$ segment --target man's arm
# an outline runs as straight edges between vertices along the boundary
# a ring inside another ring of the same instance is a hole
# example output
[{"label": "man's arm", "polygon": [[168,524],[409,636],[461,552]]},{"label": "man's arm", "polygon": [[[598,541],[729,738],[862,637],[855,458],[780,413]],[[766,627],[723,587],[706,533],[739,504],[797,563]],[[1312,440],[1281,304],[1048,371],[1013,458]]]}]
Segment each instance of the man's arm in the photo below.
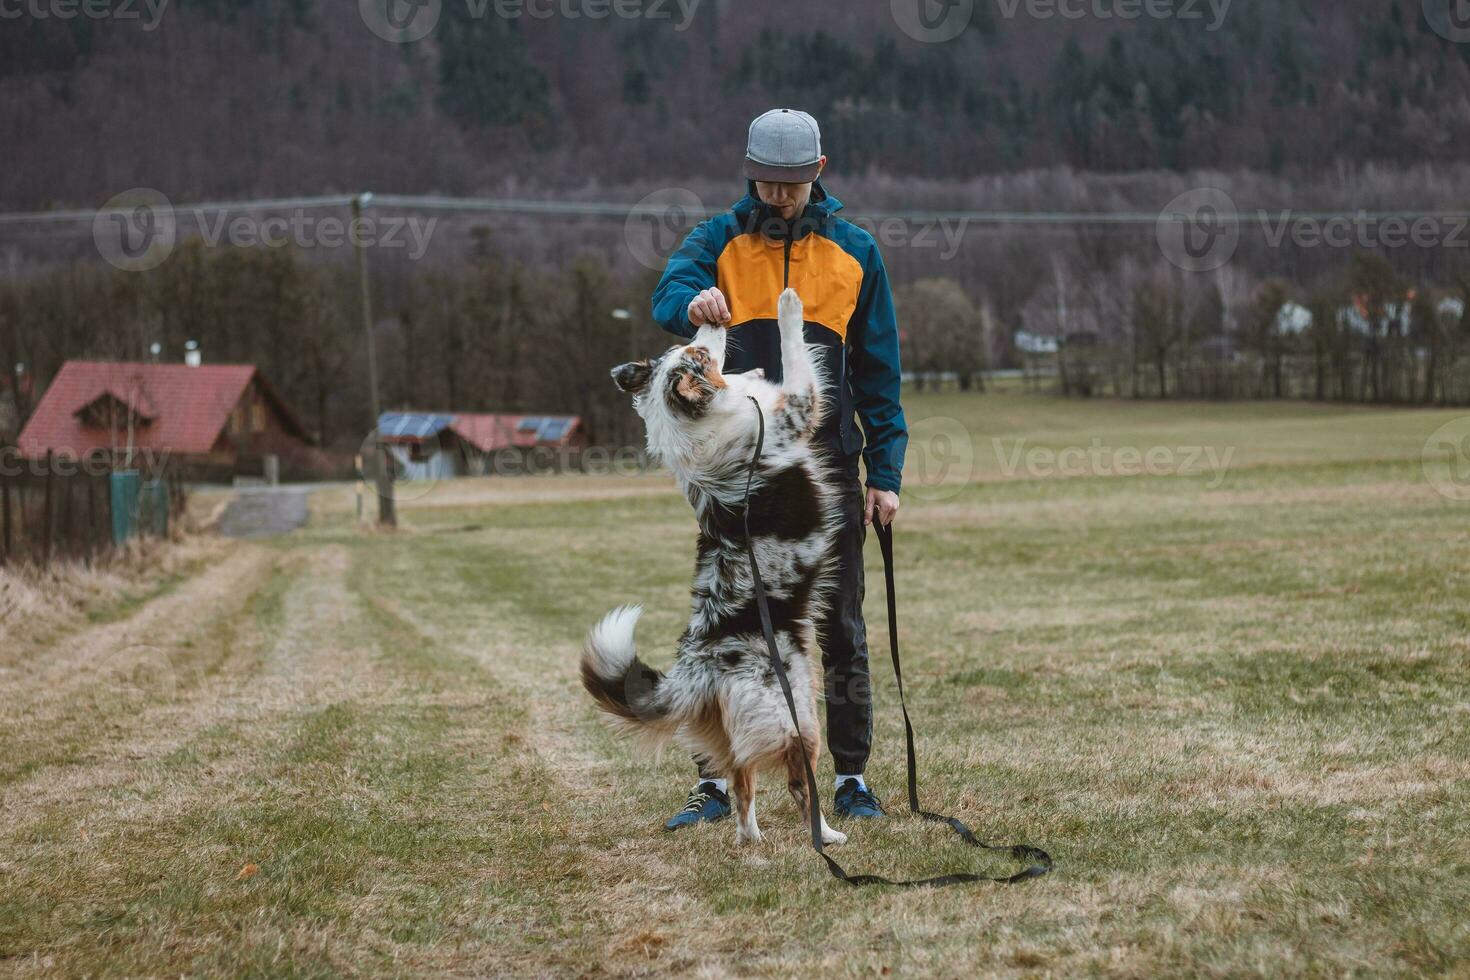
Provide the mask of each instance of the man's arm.
[{"label": "man's arm", "polygon": [[864,460],[867,486],[871,489],[896,494],[900,491],[908,431],[900,400],[901,373],[898,330],[889,281],[881,256],[874,243],[865,264],[865,276],[853,322],[849,380],[854,394],[856,410],[865,435]]},{"label": "man's arm", "polygon": [[695,227],[671,258],[653,295],[652,308],[654,318],[663,329],[679,337],[688,339],[694,336],[698,325],[689,320],[689,307],[692,300],[716,285],[718,256],[714,249],[712,222],[706,221]]}]

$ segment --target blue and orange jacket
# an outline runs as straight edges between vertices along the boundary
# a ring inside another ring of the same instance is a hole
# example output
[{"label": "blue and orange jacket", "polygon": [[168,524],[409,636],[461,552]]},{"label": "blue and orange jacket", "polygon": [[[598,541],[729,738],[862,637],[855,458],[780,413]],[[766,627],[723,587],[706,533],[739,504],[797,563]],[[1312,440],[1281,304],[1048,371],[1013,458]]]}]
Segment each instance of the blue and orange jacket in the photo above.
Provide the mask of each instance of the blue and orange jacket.
[{"label": "blue and orange jacket", "polygon": [[[653,297],[653,316],[665,330],[685,339],[696,334],[686,312],[695,294],[716,285],[726,297],[732,315],[724,370],[734,374],[760,367],[769,381],[782,379],[776,300],[787,285],[796,289],[804,303],[806,342],[817,345],[825,360],[829,412],[817,437],[845,459],[862,450],[868,486],[899,492],[908,433],[900,401],[899,337],[889,282],[877,244],[866,231],[834,215],[843,205],[817,182],[802,216],[787,222],[757,198],[754,187],[729,210],[697,225],[671,259]],[[854,411],[861,422],[865,442],[853,428]]]}]

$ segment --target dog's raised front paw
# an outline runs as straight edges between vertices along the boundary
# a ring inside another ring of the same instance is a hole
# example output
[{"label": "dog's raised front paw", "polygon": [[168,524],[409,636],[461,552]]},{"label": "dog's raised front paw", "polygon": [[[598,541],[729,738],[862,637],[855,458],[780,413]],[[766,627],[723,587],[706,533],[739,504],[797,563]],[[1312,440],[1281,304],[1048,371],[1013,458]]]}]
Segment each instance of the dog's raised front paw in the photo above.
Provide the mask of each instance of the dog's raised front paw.
[{"label": "dog's raised front paw", "polygon": [[779,322],[782,327],[795,326],[801,326],[803,322],[804,308],[801,300],[794,288],[787,288],[780,296],[778,300],[778,312]]}]

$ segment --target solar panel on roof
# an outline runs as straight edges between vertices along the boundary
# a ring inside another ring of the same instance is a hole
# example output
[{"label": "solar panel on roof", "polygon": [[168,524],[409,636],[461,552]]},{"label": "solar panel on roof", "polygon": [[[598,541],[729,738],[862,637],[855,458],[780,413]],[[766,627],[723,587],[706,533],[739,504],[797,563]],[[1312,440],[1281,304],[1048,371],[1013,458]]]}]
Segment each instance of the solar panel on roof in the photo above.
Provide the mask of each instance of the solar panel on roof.
[{"label": "solar panel on roof", "polygon": [[522,432],[536,432],[540,430],[545,420],[539,417],[531,417],[522,420],[517,427],[517,431]]},{"label": "solar panel on roof", "polygon": [[424,439],[438,434],[450,424],[452,417],[427,413],[385,413],[380,416],[378,429],[382,435],[397,438],[413,438]]},{"label": "solar panel on roof", "polygon": [[563,418],[546,418],[539,431],[537,439],[547,441],[558,441],[564,438],[571,425],[572,420]]}]

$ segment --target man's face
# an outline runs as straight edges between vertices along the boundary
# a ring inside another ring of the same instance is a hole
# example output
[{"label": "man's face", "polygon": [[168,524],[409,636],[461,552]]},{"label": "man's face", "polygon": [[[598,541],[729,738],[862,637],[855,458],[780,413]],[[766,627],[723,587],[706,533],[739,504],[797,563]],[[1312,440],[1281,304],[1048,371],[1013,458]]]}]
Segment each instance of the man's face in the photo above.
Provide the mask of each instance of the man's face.
[{"label": "man's face", "polygon": [[800,183],[789,183],[757,181],[756,187],[759,198],[784,219],[789,220],[794,219],[805,207],[810,197],[812,182]]},{"label": "man's face", "polygon": [[[809,200],[813,182],[793,183],[757,181],[756,188],[758,197],[784,219],[791,220],[801,214]],[[825,167],[828,158],[823,154],[818,165],[818,176]]]}]

